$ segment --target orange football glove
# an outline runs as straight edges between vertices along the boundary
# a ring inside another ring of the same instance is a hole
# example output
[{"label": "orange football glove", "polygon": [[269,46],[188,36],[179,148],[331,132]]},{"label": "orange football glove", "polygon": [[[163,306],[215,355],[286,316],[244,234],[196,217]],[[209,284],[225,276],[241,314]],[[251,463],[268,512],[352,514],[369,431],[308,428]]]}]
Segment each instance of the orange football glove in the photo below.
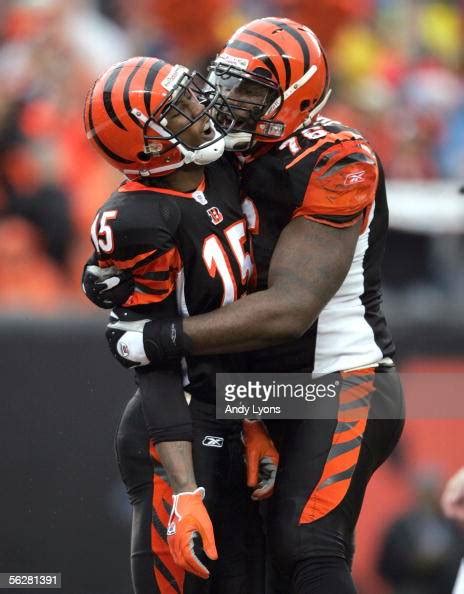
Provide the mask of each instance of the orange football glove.
[{"label": "orange football glove", "polygon": [[250,487],[258,487],[252,493],[251,498],[254,500],[262,500],[271,496],[273,491],[279,458],[279,455],[269,435],[265,426],[261,421],[249,420],[244,419],[242,426],[242,436],[245,449],[245,457],[247,468],[247,485]]},{"label": "orange football glove", "polygon": [[210,574],[208,570],[195,554],[194,549],[194,539],[200,535],[202,542],[203,550],[210,559],[214,560],[218,559],[214,536],[213,527],[207,511],[203,503],[205,492],[204,488],[198,487],[194,492],[183,492],[173,495],[173,505],[170,516],[167,531],[167,539],[170,551],[175,563],[187,571],[204,579],[208,578]]}]

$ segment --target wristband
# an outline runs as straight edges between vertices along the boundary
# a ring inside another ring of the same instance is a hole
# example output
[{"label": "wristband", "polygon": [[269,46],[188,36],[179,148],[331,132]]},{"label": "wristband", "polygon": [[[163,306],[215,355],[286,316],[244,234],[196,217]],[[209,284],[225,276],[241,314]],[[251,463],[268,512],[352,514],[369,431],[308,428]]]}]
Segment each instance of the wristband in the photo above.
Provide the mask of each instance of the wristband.
[{"label": "wristband", "polygon": [[190,351],[191,342],[183,331],[183,322],[181,317],[169,320],[153,320],[145,324],[143,332],[143,339],[145,351],[149,360],[154,362],[176,360],[189,353]]}]

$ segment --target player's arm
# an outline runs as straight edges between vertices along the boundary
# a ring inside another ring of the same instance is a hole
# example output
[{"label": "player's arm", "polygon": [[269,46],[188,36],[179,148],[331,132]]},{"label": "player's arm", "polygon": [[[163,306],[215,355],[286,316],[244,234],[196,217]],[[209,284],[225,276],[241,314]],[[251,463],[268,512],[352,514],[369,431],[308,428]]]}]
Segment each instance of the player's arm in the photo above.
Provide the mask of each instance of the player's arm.
[{"label": "player's arm", "polygon": [[373,202],[378,181],[378,164],[375,155],[364,141],[350,140],[330,147],[320,154],[305,185],[300,180],[308,176],[305,158],[295,159],[296,166],[287,170],[289,184],[299,205],[291,221],[283,231],[276,245],[270,265],[267,290],[249,295],[230,305],[209,314],[188,319],[184,324],[184,332],[191,342],[192,353],[216,353],[256,349],[298,338],[310,327],[324,307],[340,287],[351,265],[358,238]]},{"label": "player's arm", "polygon": [[[269,288],[242,298],[238,301],[211,312],[181,320],[166,322],[159,320],[146,324],[143,329],[143,345],[147,358],[155,363],[164,361],[167,356],[181,356],[185,350],[194,354],[205,354],[246,351],[282,343],[301,336],[311,325],[325,305],[335,293],[343,281],[351,264],[361,225],[360,219],[350,227],[336,228],[320,224],[305,218],[297,218],[287,225],[280,237],[272,259],[269,274]],[[178,338],[176,346],[171,339],[172,334]],[[132,328],[133,333],[137,335],[137,328]]]},{"label": "player's arm", "polygon": [[[210,313],[192,317],[182,321],[170,321],[168,325],[160,321],[149,323],[143,327],[144,349],[149,360],[160,363],[169,354],[189,352],[195,354],[210,354],[251,350],[285,342],[299,337],[311,326],[323,308],[340,287],[351,265],[358,238],[374,200],[378,179],[378,165],[374,154],[364,142],[351,141],[332,147],[321,154],[306,185],[298,196],[300,206],[295,210],[293,219],[282,232],[274,251],[269,270],[267,290],[245,296],[236,302]],[[171,344],[170,335],[176,336],[177,345]],[[294,193],[299,191],[295,182]],[[297,166],[304,166],[304,159]]]},{"label": "player's arm", "polygon": [[[153,315],[172,316],[177,312],[175,295],[176,277],[181,265],[181,258],[174,238],[180,219],[180,212],[171,203],[171,213],[165,214],[170,203],[165,203],[162,210],[160,201],[141,200],[135,195],[132,201],[115,200],[101,208],[92,226],[92,240],[97,253],[97,265],[108,273],[110,268],[126,273],[133,278],[132,292],[124,298],[123,305],[112,312],[113,327],[107,329],[106,335],[112,354],[124,367],[135,367],[141,396],[143,413],[149,436],[157,444],[159,456],[173,490],[173,510],[170,518],[167,537],[174,560],[185,569],[203,578],[209,577],[209,572],[192,551],[194,534],[200,534],[204,551],[211,558],[217,558],[212,524],[203,502],[204,489],[197,487],[194,475],[191,445],[193,435],[191,418],[183,390],[180,368],[176,361],[168,361],[164,369],[151,370],[144,353],[143,344],[134,335],[116,327],[120,320],[129,320],[136,325],[145,324]],[[110,285],[120,278],[111,271],[110,276],[104,274],[100,282],[110,281]],[[91,274],[101,274],[98,269],[90,269]]]},{"label": "player's arm", "polygon": [[[85,294],[101,306],[113,305],[122,302],[125,307],[118,307],[112,311],[110,318],[116,325],[121,319],[137,325],[144,324],[155,316],[167,318],[177,315],[175,288],[177,274],[182,264],[176,241],[177,228],[180,222],[180,212],[174,203],[157,201],[138,193],[127,199],[127,193],[116,193],[99,209],[91,228],[91,237],[95,252],[85,265],[83,284]],[[134,367],[142,397],[142,405],[149,436],[155,443],[181,441],[188,442],[192,439],[191,421],[182,386],[180,364],[175,360],[166,365],[164,370],[154,370],[148,366],[148,359],[143,360],[143,345],[126,333],[113,327],[106,334],[110,349],[117,361],[126,367]],[[179,471],[182,461],[177,455],[178,465],[172,469],[172,484],[191,484],[191,474],[181,477]],[[166,459],[168,470],[174,455]],[[122,286],[121,296],[117,291]],[[131,279],[122,283],[120,279]]]},{"label": "player's arm", "polygon": [[351,227],[337,228],[321,224],[301,217],[291,221],[283,231],[276,246],[271,263],[267,290],[248,295],[236,302],[213,312],[184,320],[183,327],[184,334],[189,338],[191,352],[201,354],[251,350],[288,341],[299,337],[310,327],[322,309],[341,285],[351,264],[361,225],[361,219]]},{"label": "player's arm", "polygon": [[105,309],[110,309],[114,307],[122,305],[130,296],[134,290],[134,278],[131,271],[119,269],[113,266],[102,268],[98,265],[98,256],[95,251],[84,265],[81,282],[83,291],[87,298],[98,307]]},{"label": "player's arm", "polygon": [[276,246],[270,266],[268,289],[248,295],[233,303],[209,313],[190,317],[184,320],[154,320],[140,329],[122,322],[108,327],[124,329],[143,343],[143,350],[148,360],[156,364],[185,353],[202,354],[237,352],[256,349],[285,342],[300,336],[309,328],[322,309],[339,288],[349,269],[362,222],[360,218],[351,227],[337,228],[324,225],[300,216],[288,224],[282,233]]}]

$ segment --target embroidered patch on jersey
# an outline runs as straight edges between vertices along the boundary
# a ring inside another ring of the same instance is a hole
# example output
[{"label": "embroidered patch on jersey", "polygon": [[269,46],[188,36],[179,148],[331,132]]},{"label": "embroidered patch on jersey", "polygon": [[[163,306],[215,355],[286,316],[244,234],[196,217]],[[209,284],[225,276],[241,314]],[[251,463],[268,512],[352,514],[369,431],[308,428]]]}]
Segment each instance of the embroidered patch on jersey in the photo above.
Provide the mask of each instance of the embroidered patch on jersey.
[{"label": "embroidered patch on jersey", "polygon": [[344,183],[344,185],[353,185],[364,181],[364,176],[366,172],[364,171],[360,171],[356,172],[353,172],[346,176]]},{"label": "embroidered patch on jersey", "polygon": [[206,211],[208,214],[212,222],[216,225],[222,222],[223,220],[223,216],[219,209],[216,207],[211,207]]},{"label": "embroidered patch on jersey", "polygon": [[209,447],[214,447],[219,448],[223,447],[224,439],[223,437],[218,437],[206,435],[202,441],[202,445]]}]

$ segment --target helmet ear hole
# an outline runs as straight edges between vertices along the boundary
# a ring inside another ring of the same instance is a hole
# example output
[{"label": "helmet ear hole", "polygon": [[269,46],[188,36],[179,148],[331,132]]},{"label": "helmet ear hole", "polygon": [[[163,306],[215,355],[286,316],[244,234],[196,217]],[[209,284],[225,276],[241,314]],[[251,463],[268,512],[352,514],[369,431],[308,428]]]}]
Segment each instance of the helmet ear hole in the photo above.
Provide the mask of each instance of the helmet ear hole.
[{"label": "helmet ear hole", "polygon": [[137,157],[140,161],[147,162],[150,160],[151,156],[150,154],[143,151],[140,151],[137,155]]},{"label": "helmet ear hole", "polygon": [[300,104],[300,111],[304,111],[308,109],[310,107],[311,103],[311,101],[307,100],[303,100]]}]

